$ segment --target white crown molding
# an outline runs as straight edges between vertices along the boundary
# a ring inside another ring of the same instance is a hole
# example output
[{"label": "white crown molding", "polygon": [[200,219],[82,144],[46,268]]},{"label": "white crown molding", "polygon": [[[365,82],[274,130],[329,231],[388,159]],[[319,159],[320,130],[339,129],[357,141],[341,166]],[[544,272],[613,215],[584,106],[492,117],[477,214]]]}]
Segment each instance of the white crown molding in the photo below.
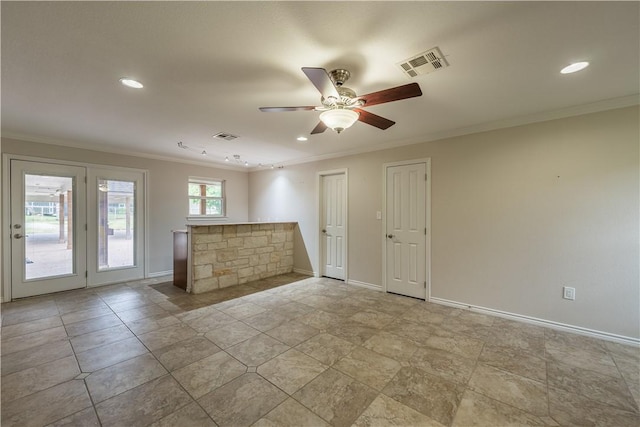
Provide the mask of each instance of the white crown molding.
[{"label": "white crown molding", "polygon": [[[397,141],[361,148],[315,156],[279,163],[284,166],[289,166],[372,152],[429,142],[466,135],[548,121],[616,109],[640,105],[640,94],[626,96],[602,100],[596,102],[522,116],[464,127],[431,134],[401,141]],[[259,171],[259,168],[249,168],[250,172]]]},{"label": "white crown molding", "polygon": [[591,103],[568,107],[556,110],[547,111],[524,116],[515,117],[497,121],[485,123],[457,129],[440,133],[432,134],[430,141],[470,134],[531,124],[588,114],[610,110],[629,107],[640,104],[640,93],[622,97],[607,99]]},{"label": "white crown molding", "polygon": [[[571,117],[580,115],[633,106],[640,105],[640,94],[634,94],[561,109],[537,113],[469,126],[426,135],[414,138],[343,151],[280,162],[275,162],[281,166],[290,166],[378,151],[434,141],[476,133]],[[98,146],[94,144],[90,144],[31,135],[18,134],[2,131],[2,138],[75,148],[87,150],[159,160],[229,170],[245,172],[257,172],[271,169],[266,167],[250,167],[230,165],[226,163],[216,161],[206,162],[116,148]]]},{"label": "white crown molding", "polygon": [[237,166],[215,161],[207,162],[193,160],[141,152],[111,147],[107,147],[99,146],[88,143],[80,143],[76,141],[59,140],[52,138],[7,132],[2,131],[2,138],[30,142],[61,146],[66,147],[128,156],[139,157],[149,159],[194,165],[243,172],[247,172],[251,169],[240,165]]}]

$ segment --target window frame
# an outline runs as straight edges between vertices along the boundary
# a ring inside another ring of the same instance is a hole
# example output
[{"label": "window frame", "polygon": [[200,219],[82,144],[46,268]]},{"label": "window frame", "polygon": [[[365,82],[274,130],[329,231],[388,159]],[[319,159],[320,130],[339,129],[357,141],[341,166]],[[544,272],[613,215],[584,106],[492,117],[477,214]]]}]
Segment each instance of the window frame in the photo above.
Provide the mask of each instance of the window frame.
[{"label": "window frame", "polygon": [[[188,212],[187,219],[213,219],[226,218],[226,180],[221,179],[194,177],[189,177],[188,180],[187,190],[188,206],[187,205]],[[221,212],[220,214],[206,214],[206,202],[210,200],[220,200]],[[206,196],[206,185],[220,185],[221,189],[221,196]],[[189,186],[192,184],[196,184],[200,186],[200,195],[198,196],[189,195]],[[200,209],[200,213],[196,214],[191,213],[191,200],[199,200]]]}]

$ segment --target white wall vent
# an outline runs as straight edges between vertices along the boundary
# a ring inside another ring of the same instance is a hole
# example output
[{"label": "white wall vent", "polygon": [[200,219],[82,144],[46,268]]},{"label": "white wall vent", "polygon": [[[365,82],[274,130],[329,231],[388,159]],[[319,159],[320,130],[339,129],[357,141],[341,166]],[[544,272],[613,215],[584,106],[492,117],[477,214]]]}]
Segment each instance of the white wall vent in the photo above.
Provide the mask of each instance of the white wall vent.
[{"label": "white wall vent", "polygon": [[225,132],[220,132],[214,135],[213,134],[213,138],[218,139],[229,141],[230,141],[234,140],[238,138],[238,136]]},{"label": "white wall vent", "polygon": [[403,61],[397,64],[405,74],[412,78],[438,70],[449,66],[449,65],[444,56],[438,47],[434,47],[434,48]]}]

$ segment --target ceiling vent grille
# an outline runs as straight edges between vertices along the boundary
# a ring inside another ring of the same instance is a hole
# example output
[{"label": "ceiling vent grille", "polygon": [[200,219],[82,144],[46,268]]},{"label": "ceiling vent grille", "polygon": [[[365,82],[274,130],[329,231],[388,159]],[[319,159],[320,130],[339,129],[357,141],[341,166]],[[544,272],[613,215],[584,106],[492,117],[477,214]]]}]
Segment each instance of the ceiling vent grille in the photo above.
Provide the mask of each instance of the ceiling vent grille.
[{"label": "ceiling vent grille", "polygon": [[435,47],[427,51],[398,63],[403,72],[410,77],[416,77],[419,75],[427,74],[449,66],[449,65],[444,56],[438,47]]},{"label": "ceiling vent grille", "polygon": [[220,132],[212,136],[214,139],[218,139],[223,140],[230,141],[234,140],[238,138],[238,136],[225,132]]}]

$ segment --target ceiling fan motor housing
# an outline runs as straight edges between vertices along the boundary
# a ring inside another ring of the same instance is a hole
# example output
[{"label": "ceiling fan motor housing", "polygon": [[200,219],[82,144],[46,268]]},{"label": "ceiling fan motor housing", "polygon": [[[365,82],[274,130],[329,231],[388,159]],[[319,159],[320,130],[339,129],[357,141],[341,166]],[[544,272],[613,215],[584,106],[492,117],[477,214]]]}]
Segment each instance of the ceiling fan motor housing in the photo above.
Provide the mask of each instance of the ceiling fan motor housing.
[{"label": "ceiling fan motor housing", "polygon": [[350,77],[350,73],[348,70],[344,69],[336,69],[334,70],[333,70],[329,73],[332,80],[334,84],[338,87],[342,86]]},{"label": "ceiling fan motor housing", "polygon": [[327,98],[321,97],[321,102],[325,108],[355,108],[364,105],[364,101],[357,99],[357,94],[351,89],[343,86],[336,88],[341,98],[337,99],[331,95]]}]

